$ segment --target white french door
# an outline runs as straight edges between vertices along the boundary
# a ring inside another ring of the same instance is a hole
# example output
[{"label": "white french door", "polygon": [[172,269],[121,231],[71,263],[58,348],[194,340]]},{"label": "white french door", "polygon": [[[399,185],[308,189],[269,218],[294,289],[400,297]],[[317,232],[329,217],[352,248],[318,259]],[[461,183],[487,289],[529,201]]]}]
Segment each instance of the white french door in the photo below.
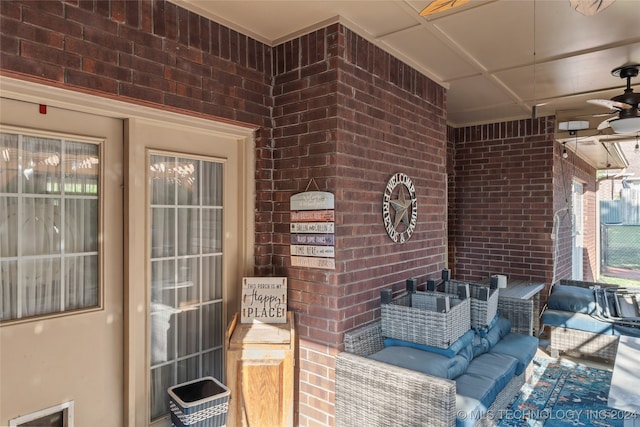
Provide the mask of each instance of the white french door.
[{"label": "white french door", "polygon": [[572,189],[572,209],[573,207],[572,217],[572,280],[583,280],[583,268],[584,242],[583,244],[584,228],[583,184],[573,180]]},{"label": "white french door", "polygon": [[123,121],[94,114],[0,97],[0,134],[4,135],[0,144],[0,257],[0,303],[3,323],[0,327],[0,425],[7,425],[10,419],[40,411],[55,405],[73,403],[73,422],[78,426],[123,426],[123,257],[122,175],[123,163]]},{"label": "white french door", "polygon": [[138,425],[168,425],[167,387],[205,376],[212,376],[222,381],[224,370],[224,335],[228,319],[237,309],[242,275],[246,273],[243,241],[245,237],[245,212],[243,155],[242,142],[226,135],[194,127],[141,119],[132,119],[127,122],[127,150],[129,158],[127,199],[129,252],[126,258],[136,268],[130,268],[128,276],[130,333],[129,363],[136,368],[128,371],[129,394],[136,402],[131,402],[135,413],[129,416],[130,423]]}]

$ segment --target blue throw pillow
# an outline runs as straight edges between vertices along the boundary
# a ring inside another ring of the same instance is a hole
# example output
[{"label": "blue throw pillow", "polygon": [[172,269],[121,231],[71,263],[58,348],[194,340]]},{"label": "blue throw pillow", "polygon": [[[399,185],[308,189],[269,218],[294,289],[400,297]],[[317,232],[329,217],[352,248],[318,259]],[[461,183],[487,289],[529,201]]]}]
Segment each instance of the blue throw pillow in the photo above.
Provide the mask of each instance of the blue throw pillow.
[{"label": "blue throw pillow", "polygon": [[553,287],[552,292],[547,301],[547,305],[549,309],[567,311],[576,313],[593,314],[597,312],[597,306],[593,289],[585,288],[574,286],[556,284]]},{"label": "blue throw pillow", "polygon": [[476,334],[482,336],[480,337],[485,337],[489,330],[494,327],[500,317],[497,313],[493,318],[489,323],[489,324],[484,326],[472,325],[472,328],[475,330]]},{"label": "blue throw pillow", "polygon": [[488,331],[483,339],[487,341],[488,349],[490,349],[494,346],[505,336],[510,332],[511,326],[511,322],[507,319],[503,318],[499,318],[495,325],[490,329]]},{"label": "blue throw pillow", "polygon": [[403,347],[408,347],[431,352],[451,358],[455,357],[461,350],[471,344],[474,337],[474,332],[471,329],[447,348],[441,348],[392,338],[384,338],[384,347],[391,347],[396,346]]},{"label": "blue throw pillow", "polygon": [[472,349],[474,358],[480,355],[489,351],[490,347],[489,343],[486,337],[482,337],[479,335],[475,335],[472,344]]},{"label": "blue throw pillow", "polygon": [[487,352],[511,331],[511,321],[505,318],[499,317],[492,327],[482,336],[479,334],[475,334],[472,342],[473,354],[474,358],[482,354]]}]

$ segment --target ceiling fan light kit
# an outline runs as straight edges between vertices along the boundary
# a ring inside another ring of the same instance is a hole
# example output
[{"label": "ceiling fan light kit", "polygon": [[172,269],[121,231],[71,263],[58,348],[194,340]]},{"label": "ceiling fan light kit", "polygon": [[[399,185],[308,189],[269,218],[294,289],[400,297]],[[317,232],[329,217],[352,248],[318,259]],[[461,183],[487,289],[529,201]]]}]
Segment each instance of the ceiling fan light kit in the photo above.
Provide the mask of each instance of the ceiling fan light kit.
[{"label": "ceiling fan light kit", "polygon": [[610,126],[615,133],[622,134],[634,133],[640,131],[640,117],[631,117],[627,118],[623,118],[612,120],[609,123]]},{"label": "ceiling fan light kit", "polygon": [[612,70],[612,75],[626,80],[626,88],[623,94],[614,97],[609,100],[589,100],[590,103],[607,107],[611,110],[613,110],[612,114],[617,113],[617,117],[609,118],[598,125],[597,129],[600,130],[610,127],[614,133],[621,134],[626,134],[640,131],[640,116],[639,111],[640,97],[640,93],[634,93],[631,87],[631,78],[638,76],[640,69],[640,64],[627,64]]}]

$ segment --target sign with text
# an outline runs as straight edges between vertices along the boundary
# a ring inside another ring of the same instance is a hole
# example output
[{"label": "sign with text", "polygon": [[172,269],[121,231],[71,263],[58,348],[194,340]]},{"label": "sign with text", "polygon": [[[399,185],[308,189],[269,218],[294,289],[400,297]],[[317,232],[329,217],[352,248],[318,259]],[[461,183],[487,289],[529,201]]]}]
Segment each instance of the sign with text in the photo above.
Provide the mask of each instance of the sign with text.
[{"label": "sign with text", "polygon": [[287,279],[284,277],[267,277],[263,278],[255,277],[245,277],[242,282],[241,313],[241,323],[286,323],[287,305]]},{"label": "sign with text", "polygon": [[317,245],[334,246],[334,234],[290,234],[290,244],[302,244]]},{"label": "sign with text", "polygon": [[335,250],[334,246],[335,240],[335,198],[333,193],[317,191],[306,191],[290,197],[290,244],[291,266],[326,269],[335,269]]},{"label": "sign with text", "polygon": [[290,249],[291,255],[302,256],[313,256],[331,258],[335,256],[333,246],[325,246],[303,245],[297,245],[291,244]]},{"label": "sign with text", "polygon": [[291,265],[295,267],[305,267],[321,269],[335,270],[335,260],[332,258],[325,258],[302,256],[291,256]]},{"label": "sign with text", "polygon": [[324,233],[322,234],[330,233],[334,233],[334,222],[303,222],[301,223],[290,223],[290,229],[291,233]]},{"label": "sign with text", "polygon": [[334,210],[334,195],[328,192],[314,191],[309,191],[296,194],[290,197],[290,208],[292,211],[305,210]]},{"label": "sign with text", "polygon": [[318,221],[335,221],[335,215],[334,210],[321,210],[317,211],[291,211],[291,222]]}]

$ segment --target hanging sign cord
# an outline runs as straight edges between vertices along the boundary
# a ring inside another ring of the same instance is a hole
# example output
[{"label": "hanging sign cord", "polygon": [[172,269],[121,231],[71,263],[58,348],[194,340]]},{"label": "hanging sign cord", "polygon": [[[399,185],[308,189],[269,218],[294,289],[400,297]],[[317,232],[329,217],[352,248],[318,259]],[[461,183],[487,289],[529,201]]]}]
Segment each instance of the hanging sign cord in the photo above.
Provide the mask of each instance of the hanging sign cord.
[{"label": "hanging sign cord", "polygon": [[313,183],[315,187],[316,191],[320,191],[318,186],[314,178],[311,178],[305,189],[305,193],[306,192],[308,191],[311,184]]}]

